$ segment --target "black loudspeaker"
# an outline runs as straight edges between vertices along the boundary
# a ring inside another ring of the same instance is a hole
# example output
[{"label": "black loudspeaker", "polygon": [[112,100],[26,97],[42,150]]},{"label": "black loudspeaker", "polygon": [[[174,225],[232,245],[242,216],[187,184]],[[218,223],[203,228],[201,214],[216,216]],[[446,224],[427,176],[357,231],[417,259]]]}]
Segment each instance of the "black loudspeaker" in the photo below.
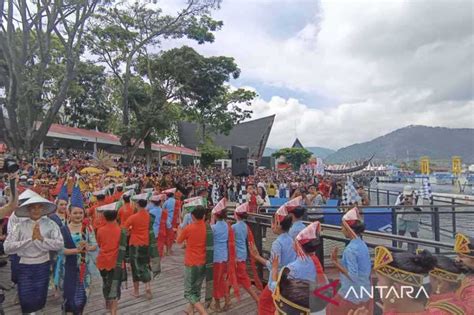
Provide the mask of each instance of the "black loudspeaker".
[{"label": "black loudspeaker", "polygon": [[248,157],[249,151],[248,147],[238,146],[232,146],[231,150],[232,154],[232,176],[249,176]]}]

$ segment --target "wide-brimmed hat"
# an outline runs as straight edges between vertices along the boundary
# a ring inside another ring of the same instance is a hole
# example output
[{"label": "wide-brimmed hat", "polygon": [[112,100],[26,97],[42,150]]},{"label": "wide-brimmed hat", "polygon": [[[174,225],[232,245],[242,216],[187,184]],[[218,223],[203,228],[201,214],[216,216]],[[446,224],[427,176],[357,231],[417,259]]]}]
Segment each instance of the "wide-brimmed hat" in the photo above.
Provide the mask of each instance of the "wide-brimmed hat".
[{"label": "wide-brimmed hat", "polygon": [[32,190],[28,189],[27,189],[19,195],[18,199],[20,203],[22,203],[31,198],[35,196],[41,196]]},{"label": "wide-brimmed hat", "polygon": [[33,196],[26,201],[19,207],[15,210],[15,215],[18,217],[29,217],[29,210],[28,208],[30,205],[41,204],[42,208],[42,215],[48,215],[55,212],[57,207],[55,204],[44,198],[38,195],[37,196]]}]

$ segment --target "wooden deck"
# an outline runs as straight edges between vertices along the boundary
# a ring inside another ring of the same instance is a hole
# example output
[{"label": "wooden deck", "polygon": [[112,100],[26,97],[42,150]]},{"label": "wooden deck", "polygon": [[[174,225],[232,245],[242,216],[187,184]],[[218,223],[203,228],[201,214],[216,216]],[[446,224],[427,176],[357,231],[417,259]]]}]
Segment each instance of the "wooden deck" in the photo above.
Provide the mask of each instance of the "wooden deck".
[{"label": "wooden deck", "polygon": [[[131,280],[131,274],[129,272],[128,289],[122,287],[122,296],[119,302],[119,314],[184,314],[187,303],[183,295],[184,283],[183,250],[175,244],[173,256],[164,258],[162,262],[162,272],[160,276],[152,281],[152,288],[153,298],[148,300],[143,296],[136,298],[131,295],[133,288]],[[92,281],[90,296],[85,310],[85,314],[106,314],[102,292],[102,282],[100,277]],[[256,304],[250,296],[242,289],[240,302],[232,301],[233,306],[231,310],[218,314],[230,314],[234,315],[247,314],[256,314]],[[6,293],[6,299],[3,305],[5,314],[22,314],[19,305],[13,305],[15,290],[14,288]],[[61,314],[61,306],[62,298],[54,299],[51,291],[43,314]],[[7,266],[2,268],[1,277],[4,279],[10,277],[10,268]]]}]

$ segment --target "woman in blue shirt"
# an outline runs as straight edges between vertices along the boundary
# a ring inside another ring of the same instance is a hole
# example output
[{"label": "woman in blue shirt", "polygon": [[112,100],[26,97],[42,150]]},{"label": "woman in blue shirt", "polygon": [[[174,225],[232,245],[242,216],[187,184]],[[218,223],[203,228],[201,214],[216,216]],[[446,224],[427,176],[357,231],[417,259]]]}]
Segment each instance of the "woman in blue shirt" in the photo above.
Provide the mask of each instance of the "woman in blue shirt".
[{"label": "woman in blue shirt", "polygon": [[[251,254],[254,256],[255,260],[266,266],[269,271],[272,272],[272,263],[276,256],[278,259],[279,270],[285,266],[296,260],[296,253],[293,246],[293,240],[288,233],[293,221],[286,210],[286,207],[280,207],[277,211],[274,219],[272,223],[272,230],[274,234],[278,235],[277,239],[272,243],[271,252],[271,256],[269,260],[267,260],[260,256],[255,247],[251,247]],[[267,285],[262,292],[259,299],[258,308],[258,315],[274,315],[275,311],[275,307],[272,296],[272,292]]]},{"label": "woman in blue shirt", "polygon": [[370,279],[371,269],[371,261],[369,251],[367,246],[361,237],[365,227],[357,208],[352,208],[343,216],[341,228],[345,237],[351,240],[344,249],[341,262],[338,258],[338,249],[336,246],[331,255],[331,259],[340,273],[340,282],[341,286],[335,299],[340,305],[329,304],[326,310],[326,315],[345,315],[362,307],[368,310],[369,314],[373,314],[373,305],[372,301],[368,295],[359,293],[364,292],[361,288],[365,288],[365,292],[371,292],[371,283]]},{"label": "woman in blue shirt", "polygon": [[[250,247],[254,244],[254,240],[252,232],[244,220],[247,218],[248,212],[248,203],[245,203],[237,207],[234,213],[236,223],[231,226],[235,236],[236,260],[236,273],[238,285],[242,286],[257,303],[258,301],[258,294],[250,287],[252,286],[250,278],[247,272],[247,243]],[[262,285],[256,270],[255,261],[251,255],[250,258],[250,263],[252,270],[255,286],[260,290],[262,290]]]},{"label": "woman in blue shirt", "polygon": [[274,260],[269,288],[273,291],[273,297],[279,314],[291,314],[295,313],[302,314],[309,314],[313,312],[321,310],[325,307],[325,303],[313,303],[318,301],[315,299],[310,299],[310,291],[312,288],[321,287],[327,284],[327,278],[325,277],[321,263],[314,253],[320,245],[320,237],[321,226],[319,222],[313,222],[302,230],[296,237],[294,243],[294,247],[297,254],[297,259],[286,266],[278,274],[278,264]]}]

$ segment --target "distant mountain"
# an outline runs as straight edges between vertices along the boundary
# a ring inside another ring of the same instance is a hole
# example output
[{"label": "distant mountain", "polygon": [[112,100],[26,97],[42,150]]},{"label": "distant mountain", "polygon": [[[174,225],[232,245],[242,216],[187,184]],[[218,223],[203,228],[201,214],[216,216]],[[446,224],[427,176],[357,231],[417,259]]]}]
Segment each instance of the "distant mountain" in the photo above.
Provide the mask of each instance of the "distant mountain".
[{"label": "distant mountain", "polygon": [[[325,158],[329,155],[335,153],[335,150],[330,149],[321,147],[306,147],[307,150],[313,153],[314,156],[320,157],[324,159]],[[269,148],[265,148],[263,156],[270,156],[275,152],[279,150],[277,149]]]},{"label": "distant mountain", "polygon": [[399,161],[408,159],[413,160],[417,160],[422,156],[427,156],[433,160],[449,160],[453,155],[461,156],[464,162],[470,163],[474,162],[474,129],[467,128],[459,129],[455,129],[438,127],[416,126],[411,125],[407,127],[396,130],[390,133],[367,142],[356,144],[340,149],[326,158],[327,162],[340,163],[364,159],[369,157],[375,153],[375,160],[382,161]]}]

